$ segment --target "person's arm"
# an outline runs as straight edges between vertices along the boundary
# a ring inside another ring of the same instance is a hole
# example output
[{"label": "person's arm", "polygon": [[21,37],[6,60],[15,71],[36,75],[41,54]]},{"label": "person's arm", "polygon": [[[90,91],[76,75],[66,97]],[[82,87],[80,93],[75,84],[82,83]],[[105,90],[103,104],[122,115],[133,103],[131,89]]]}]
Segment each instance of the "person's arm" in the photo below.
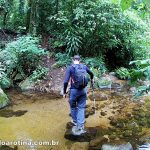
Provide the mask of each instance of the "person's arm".
[{"label": "person's arm", "polygon": [[91,80],[93,80],[94,76],[93,72],[87,67],[86,68],[87,73],[90,75]]},{"label": "person's arm", "polygon": [[68,84],[70,78],[71,72],[70,67],[68,67],[66,71],[66,73],[64,83],[64,94],[66,94],[66,92]]},{"label": "person's arm", "polygon": [[86,70],[87,72],[90,76],[92,87],[94,84],[94,75],[92,71],[86,66]]}]

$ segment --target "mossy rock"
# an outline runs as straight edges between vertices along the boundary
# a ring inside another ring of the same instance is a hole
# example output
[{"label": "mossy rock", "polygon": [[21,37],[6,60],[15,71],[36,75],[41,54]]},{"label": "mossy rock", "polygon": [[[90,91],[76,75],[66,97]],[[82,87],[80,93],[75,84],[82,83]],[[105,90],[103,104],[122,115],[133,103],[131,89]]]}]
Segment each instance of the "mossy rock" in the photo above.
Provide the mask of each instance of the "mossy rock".
[{"label": "mossy rock", "polygon": [[146,112],[145,116],[146,118],[150,118],[150,112]]},{"label": "mossy rock", "polygon": [[7,96],[1,88],[0,89],[0,108],[2,108],[8,105],[10,101],[9,100]]},{"label": "mossy rock", "polygon": [[141,118],[144,118],[145,116],[145,112],[141,112],[137,115]]},{"label": "mossy rock", "polygon": [[124,130],[123,136],[126,137],[131,137],[132,135],[132,131],[130,130],[126,130],[125,132]]},{"label": "mossy rock", "polygon": [[34,84],[33,80],[32,82],[29,77],[27,78],[19,84],[19,86],[23,92],[25,91],[29,91],[34,89],[35,82]]},{"label": "mossy rock", "polygon": [[147,120],[142,118],[139,122],[139,125],[142,126],[146,126],[147,124]]}]

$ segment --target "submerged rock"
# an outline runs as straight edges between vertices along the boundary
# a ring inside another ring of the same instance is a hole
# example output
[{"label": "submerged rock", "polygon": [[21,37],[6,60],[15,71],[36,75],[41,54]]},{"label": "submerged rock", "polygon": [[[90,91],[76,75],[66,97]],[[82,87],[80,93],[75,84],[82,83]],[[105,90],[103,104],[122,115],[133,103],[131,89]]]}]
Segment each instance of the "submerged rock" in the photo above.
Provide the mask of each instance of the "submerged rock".
[{"label": "submerged rock", "polygon": [[89,98],[92,102],[95,97],[96,102],[97,101],[104,101],[108,100],[109,96],[109,95],[102,93],[94,93],[94,98],[92,93],[91,95],[90,93]]},{"label": "submerged rock", "polygon": [[95,137],[97,133],[97,129],[95,128],[86,128],[86,130],[87,132],[79,136],[76,136],[72,134],[72,130],[71,129],[67,129],[65,133],[64,137],[69,140],[79,142],[88,142],[95,138]]},{"label": "submerged rock", "polygon": [[77,142],[73,144],[70,150],[87,150],[89,146],[89,142],[85,142],[79,143],[81,142]]},{"label": "submerged rock", "polygon": [[116,126],[117,124],[117,120],[113,117],[109,117],[110,121],[111,119],[110,123],[112,126]]},{"label": "submerged rock", "polygon": [[56,88],[56,90],[49,87],[47,87],[41,84],[40,86],[39,84],[39,88],[36,88],[36,83],[34,81],[30,80],[29,76],[28,78],[27,78],[23,81],[19,83],[19,88],[20,86],[22,93],[23,91],[23,94],[27,96],[32,97],[36,94],[36,95],[38,94],[42,95],[43,94],[47,94],[45,93],[49,94],[49,96],[47,95],[49,97],[51,98],[49,99],[54,98],[62,98],[62,93],[58,90]]},{"label": "submerged rock", "polygon": [[101,150],[133,150],[133,148],[131,144],[129,143],[125,143],[127,144],[116,145],[112,145],[106,144],[102,145],[102,146]]},{"label": "submerged rock", "polygon": [[3,117],[7,118],[15,116],[15,117],[19,117],[25,114],[26,113],[28,112],[25,110],[21,110],[15,111],[8,109],[3,109],[1,110],[0,111],[0,117]]},{"label": "submerged rock", "polygon": [[108,138],[103,137],[99,137],[99,138],[94,139],[90,141],[89,148],[89,150],[100,150],[100,149],[103,144],[108,142]]},{"label": "submerged rock", "polygon": [[108,113],[102,111],[100,112],[101,116],[106,116],[107,114]]},{"label": "submerged rock", "polygon": [[9,100],[7,96],[1,88],[0,89],[0,108],[2,108],[8,105],[10,101]]},{"label": "submerged rock", "polygon": [[13,148],[6,145],[2,145],[4,146],[0,146],[0,150],[18,150],[18,147],[16,146]]}]

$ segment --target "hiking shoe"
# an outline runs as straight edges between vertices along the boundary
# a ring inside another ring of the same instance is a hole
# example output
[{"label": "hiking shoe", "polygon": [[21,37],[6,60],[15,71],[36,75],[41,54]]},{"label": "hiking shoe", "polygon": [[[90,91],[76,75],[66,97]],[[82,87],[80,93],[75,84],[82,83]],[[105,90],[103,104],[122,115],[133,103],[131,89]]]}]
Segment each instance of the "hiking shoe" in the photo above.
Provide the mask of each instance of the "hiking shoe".
[{"label": "hiking shoe", "polygon": [[76,126],[75,125],[72,129],[72,134],[76,136],[79,136],[87,132],[82,128],[79,128]]},{"label": "hiking shoe", "polygon": [[75,121],[71,120],[71,123],[74,125],[72,126],[77,126],[77,123]]}]

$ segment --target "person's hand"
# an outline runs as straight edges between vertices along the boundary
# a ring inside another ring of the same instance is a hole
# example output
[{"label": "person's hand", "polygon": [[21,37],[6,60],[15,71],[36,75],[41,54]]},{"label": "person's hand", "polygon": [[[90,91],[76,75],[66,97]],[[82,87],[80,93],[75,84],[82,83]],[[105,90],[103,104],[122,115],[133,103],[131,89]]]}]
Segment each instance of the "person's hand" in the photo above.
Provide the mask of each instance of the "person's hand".
[{"label": "person's hand", "polygon": [[94,86],[94,79],[91,79],[91,85]]}]

